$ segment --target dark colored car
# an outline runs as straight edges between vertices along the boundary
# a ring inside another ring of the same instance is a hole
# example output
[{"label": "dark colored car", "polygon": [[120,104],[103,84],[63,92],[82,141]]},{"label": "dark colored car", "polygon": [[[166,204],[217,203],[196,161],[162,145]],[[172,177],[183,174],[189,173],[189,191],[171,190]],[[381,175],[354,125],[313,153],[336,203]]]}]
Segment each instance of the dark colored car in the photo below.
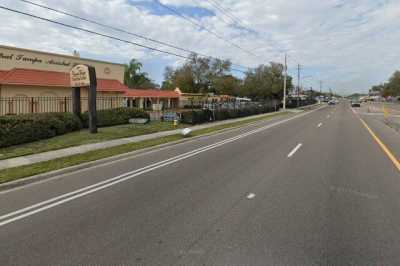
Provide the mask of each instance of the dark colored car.
[{"label": "dark colored car", "polygon": [[352,100],[351,103],[351,107],[361,107],[361,102],[358,100]]}]

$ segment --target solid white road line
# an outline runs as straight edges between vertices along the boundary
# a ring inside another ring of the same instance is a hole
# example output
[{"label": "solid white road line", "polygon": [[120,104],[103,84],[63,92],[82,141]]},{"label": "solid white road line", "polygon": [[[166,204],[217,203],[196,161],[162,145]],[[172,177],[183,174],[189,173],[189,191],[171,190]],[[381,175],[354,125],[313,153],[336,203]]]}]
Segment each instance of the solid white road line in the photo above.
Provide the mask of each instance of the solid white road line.
[{"label": "solid white road line", "polygon": [[246,198],[248,199],[252,199],[255,198],[256,195],[253,193],[249,193],[251,194],[248,194]]},{"label": "solid white road line", "polygon": [[288,154],[288,158],[290,158],[302,147],[302,143],[300,143]]},{"label": "solid white road line", "polygon": [[[96,192],[141,175],[155,170],[159,168],[167,166],[194,156],[201,153],[214,149],[226,144],[257,133],[304,116],[323,108],[325,107],[320,107],[320,108],[283,120],[271,124],[225,140],[200,148],[194,150],[147,166],[100,182],[50,199],[13,212],[0,216],[0,227],[13,222],[17,221],[35,214],[68,202]],[[296,149],[293,154],[297,151]]]},{"label": "solid white road line", "polygon": [[319,128],[322,127],[323,123],[319,123],[317,127]]}]

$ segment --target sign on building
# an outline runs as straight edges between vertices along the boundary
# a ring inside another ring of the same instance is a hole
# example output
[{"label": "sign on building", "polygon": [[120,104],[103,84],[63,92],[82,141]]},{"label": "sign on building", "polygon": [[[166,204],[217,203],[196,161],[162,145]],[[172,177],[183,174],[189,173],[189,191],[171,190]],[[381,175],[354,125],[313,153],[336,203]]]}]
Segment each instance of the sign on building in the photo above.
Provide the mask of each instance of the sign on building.
[{"label": "sign on building", "polygon": [[85,65],[77,65],[71,69],[70,74],[71,87],[89,87],[90,85],[90,78],[89,67]]}]

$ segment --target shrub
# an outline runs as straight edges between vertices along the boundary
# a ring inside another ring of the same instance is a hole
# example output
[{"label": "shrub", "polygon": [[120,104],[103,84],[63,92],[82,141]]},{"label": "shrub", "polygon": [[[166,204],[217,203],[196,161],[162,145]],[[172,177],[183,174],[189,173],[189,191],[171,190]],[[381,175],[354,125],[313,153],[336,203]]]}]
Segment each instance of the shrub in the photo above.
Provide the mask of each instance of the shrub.
[{"label": "shrub", "polygon": [[211,121],[212,119],[212,111],[208,110],[199,110],[195,111],[186,111],[182,113],[181,114],[181,120],[183,123],[190,124],[199,124]]},{"label": "shrub", "polygon": [[[145,118],[150,119],[149,114],[142,110],[133,108],[117,108],[115,109],[101,110],[97,112],[97,126],[102,127],[118,125],[125,124],[129,123],[129,119],[134,118]],[[82,114],[82,119],[84,127],[88,128],[89,118],[88,113],[86,112]]]},{"label": "shrub", "polygon": [[266,105],[262,105],[260,106],[251,106],[235,109],[219,109],[214,111],[207,110],[189,111],[185,111],[181,113],[181,122],[189,124],[198,124],[208,122],[214,120],[220,121],[235,118],[243,117],[265,113],[272,112],[276,108]]},{"label": "shrub", "polygon": [[17,115],[0,117],[0,147],[5,147],[53,137],[77,130],[82,129],[82,124],[77,116],[69,113],[45,113],[41,114]]},{"label": "shrub", "polygon": [[201,109],[202,107],[202,105],[184,105],[183,109]]}]

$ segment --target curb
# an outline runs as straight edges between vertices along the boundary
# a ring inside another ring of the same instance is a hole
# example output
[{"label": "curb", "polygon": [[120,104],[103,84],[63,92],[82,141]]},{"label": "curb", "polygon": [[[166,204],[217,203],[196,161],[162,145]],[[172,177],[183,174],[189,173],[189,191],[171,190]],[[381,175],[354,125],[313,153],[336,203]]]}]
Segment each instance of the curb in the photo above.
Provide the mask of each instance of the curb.
[{"label": "curb", "polygon": [[[92,151],[101,150],[105,148],[111,148],[126,144],[134,143],[166,137],[179,134],[183,128],[181,130],[177,129],[174,129],[166,131],[155,132],[151,134],[146,134],[138,136],[119,138],[106,141],[68,147],[65,148],[47,151],[35,154],[31,154],[4,159],[0,161],[0,171],[13,168],[31,165],[51,160],[64,158]],[[224,125],[232,123],[245,121],[262,117],[272,116],[272,115],[281,113],[282,111],[266,113],[251,116],[207,123],[196,125],[187,125],[192,131]],[[92,146],[93,144],[95,147],[90,148],[87,146]],[[16,164],[12,162],[16,160]]]},{"label": "curb", "polygon": [[[0,192],[4,192],[13,189],[23,186],[57,177],[61,177],[67,174],[70,174],[77,171],[85,169],[92,168],[96,166],[116,162],[122,160],[130,159],[145,153],[175,145],[192,141],[202,138],[210,136],[217,135],[231,131],[265,122],[266,121],[256,121],[248,124],[238,126],[219,130],[209,133],[198,136],[193,137],[170,142],[146,148],[101,159],[72,166],[57,170],[52,171],[45,173],[40,174],[0,184]],[[280,114],[278,113],[272,113],[266,117],[272,116],[272,114]],[[233,124],[236,121],[232,121]]]}]

